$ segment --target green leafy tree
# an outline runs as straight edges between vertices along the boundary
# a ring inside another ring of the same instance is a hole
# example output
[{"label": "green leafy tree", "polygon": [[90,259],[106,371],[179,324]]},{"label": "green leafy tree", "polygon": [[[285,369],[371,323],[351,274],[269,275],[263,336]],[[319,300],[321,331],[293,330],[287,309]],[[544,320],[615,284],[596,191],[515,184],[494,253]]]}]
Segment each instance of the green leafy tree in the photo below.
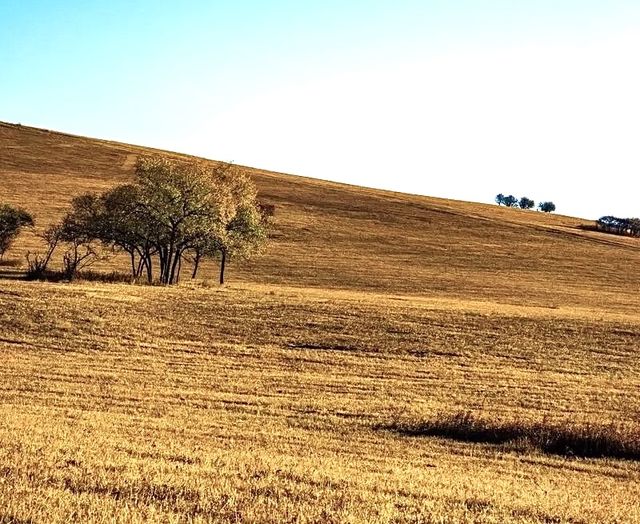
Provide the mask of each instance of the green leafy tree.
[{"label": "green leafy tree", "polygon": [[232,258],[247,258],[259,251],[266,241],[267,237],[267,228],[268,216],[261,214],[257,206],[243,206],[238,209],[236,214],[226,225],[221,235],[214,239],[212,245],[214,254],[218,253],[220,257],[220,264],[219,283],[223,285],[226,265]]},{"label": "green leafy tree", "polygon": [[23,228],[29,226],[34,226],[34,221],[32,215],[22,208],[17,208],[3,203],[0,207],[0,261],[9,249]]},{"label": "green leafy tree", "polygon": [[60,241],[68,247],[63,255],[63,277],[69,280],[73,280],[81,269],[88,267],[101,258],[101,254],[98,248],[99,233],[97,229],[99,222],[100,199],[94,195],[84,195],[73,199],[70,210],[59,225]]},{"label": "green leafy tree", "polygon": [[140,159],[137,166],[138,199],[136,203],[136,215],[146,230],[157,253],[160,269],[160,281],[165,284],[177,283],[184,254],[205,239],[216,237],[221,231],[233,205],[233,196],[228,184],[230,167],[221,165],[215,168],[201,162],[179,163],[160,157]]},{"label": "green leafy tree", "polygon": [[531,199],[525,196],[521,197],[518,203],[519,207],[522,209],[531,209],[535,206],[535,202]]},{"label": "green leafy tree", "polygon": [[518,200],[515,196],[511,195],[507,195],[509,196],[504,197],[503,204],[508,207],[516,207],[518,204]]},{"label": "green leafy tree", "polygon": [[257,191],[249,176],[235,168],[223,174],[222,186],[226,188],[229,205],[225,207],[225,212],[221,214],[221,227],[217,230],[215,235],[205,238],[195,249],[193,279],[196,275],[199,261],[203,256],[220,258],[220,267],[219,280],[220,284],[224,284],[225,270],[228,262],[234,258],[247,258],[259,252],[266,242],[269,220],[274,211],[273,206],[261,205],[257,200]]},{"label": "green leafy tree", "polygon": [[555,211],[556,207],[554,203],[550,201],[545,201],[547,202],[540,202],[538,205],[538,209],[543,212],[550,213]]},{"label": "green leafy tree", "polygon": [[[98,240],[112,249],[129,253],[133,278],[138,278],[145,272],[149,282],[154,280],[154,268],[158,268],[158,280],[165,285],[178,282],[183,262],[187,256],[192,256],[194,263],[194,278],[202,256],[221,255],[221,280],[224,274],[224,266],[230,256],[247,256],[256,250],[266,236],[262,228],[266,222],[262,218],[256,198],[256,189],[249,177],[234,166],[226,164],[214,165],[202,162],[177,162],[161,157],[141,158],[137,165],[135,183],[119,186],[101,195],[84,195],[73,200],[70,212],[65,218],[62,225],[65,241],[78,241],[84,248],[83,254],[91,255],[92,242]],[[71,252],[69,259],[72,263],[74,258]]]},{"label": "green leafy tree", "polygon": [[501,193],[500,193],[495,197],[495,201],[499,206],[505,204],[505,196]]}]

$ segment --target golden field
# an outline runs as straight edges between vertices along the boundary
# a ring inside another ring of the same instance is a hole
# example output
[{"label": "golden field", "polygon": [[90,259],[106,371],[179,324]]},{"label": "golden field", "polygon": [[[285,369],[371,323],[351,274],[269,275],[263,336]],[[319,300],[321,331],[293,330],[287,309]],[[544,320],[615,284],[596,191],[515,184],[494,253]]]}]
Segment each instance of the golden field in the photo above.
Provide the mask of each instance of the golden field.
[{"label": "golden field", "polygon": [[[640,461],[548,454],[519,443],[491,444],[394,432],[397,422],[418,422],[444,414],[469,411],[497,420],[640,424],[640,256],[639,241],[581,230],[582,219],[373,190],[253,170],[262,200],[277,206],[272,240],[266,254],[249,262],[230,265],[228,286],[212,285],[216,268],[212,261],[204,279],[169,288],[88,282],[54,284],[22,281],[16,268],[0,267],[0,380],[0,522],[443,522],[640,522]],[[103,189],[128,179],[141,148],[4,124],[0,126],[0,201],[23,205],[35,214],[40,228],[59,218],[73,194]],[[35,235],[23,235],[8,257],[20,261],[25,251],[38,249]],[[102,269],[119,268],[117,258]]]}]

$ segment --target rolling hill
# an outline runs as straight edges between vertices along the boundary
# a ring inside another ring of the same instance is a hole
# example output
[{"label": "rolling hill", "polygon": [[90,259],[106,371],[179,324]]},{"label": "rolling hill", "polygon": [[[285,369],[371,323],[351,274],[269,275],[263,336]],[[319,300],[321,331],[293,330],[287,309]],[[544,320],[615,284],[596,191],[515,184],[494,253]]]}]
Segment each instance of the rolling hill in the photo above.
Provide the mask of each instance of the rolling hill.
[{"label": "rolling hill", "polygon": [[[276,221],[271,244],[265,256],[231,269],[230,278],[274,284],[366,290],[389,293],[493,299],[544,306],[580,305],[595,292],[603,305],[635,309],[639,303],[628,295],[630,290],[640,292],[640,275],[630,269],[640,263],[640,244],[635,240],[584,231],[578,227],[586,221],[563,216],[369,189],[249,168],[256,181],[261,199],[276,206]],[[100,191],[131,178],[137,155],[163,153],[151,149],[11,124],[0,124],[0,201],[23,205],[35,214],[41,227],[59,218],[73,196],[88,191]],[[14,252],[36,249],[35,238],[26,237]]]},{"label": "rolling hill", "polygon": [[[32,282],[16,279],[14,267],[0,266],[0,523],[133,522],[369,523],[380,524],[455,523],[640,523],[640,285],[638,240],[582,230],[583,219],[382,191],[247,168],[255,178],[262,200],[276,206],[273,238],[265,255],[230,266],[228,285],[219,287],[206,278],[169,287],[79,281],[72,283]],[[29,208],[42,228],[59,218],[73,195],[102,190],[131,178],[136,155],[164,153],[141,147],[0,123],[0,200]],[[25,251],[38,249],[36,236],[24,234],[7,257],[21,263]],[[116,269],[121,261],[113,258],[103,269]]]}]

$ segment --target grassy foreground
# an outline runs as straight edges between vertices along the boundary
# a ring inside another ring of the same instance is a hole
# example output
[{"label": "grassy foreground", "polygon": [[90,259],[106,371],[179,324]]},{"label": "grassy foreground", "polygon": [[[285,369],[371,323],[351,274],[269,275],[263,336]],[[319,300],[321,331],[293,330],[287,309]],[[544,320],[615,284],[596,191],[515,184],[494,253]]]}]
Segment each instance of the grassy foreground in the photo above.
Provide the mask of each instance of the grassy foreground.
[{"label": "grassy foreground", "polygon": [[81,282],[71,285],[0,280],[0,522],[372,522],[377,523],[442,522],[640,522],[640,463],[634,460],[580,459],[504,444],[473,443],[442,437],[408,435],[384,428],[397,424],[418,424],[441,413],[470,410],[492,420],[604,423],[622,420],[640,425],[640,318],[623,308],[615,312],[598,306],[548,308],[481,301],[249,284],[218,288],[196,283],[171,289]]}]

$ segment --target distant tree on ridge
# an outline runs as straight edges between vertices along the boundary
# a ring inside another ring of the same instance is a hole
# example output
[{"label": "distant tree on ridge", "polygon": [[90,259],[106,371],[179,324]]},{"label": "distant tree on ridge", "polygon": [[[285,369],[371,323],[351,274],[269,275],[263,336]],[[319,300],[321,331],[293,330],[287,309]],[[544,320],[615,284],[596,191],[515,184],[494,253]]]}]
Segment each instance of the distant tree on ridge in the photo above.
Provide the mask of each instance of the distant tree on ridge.
[{"label": "distant tree on ridge", "polygon": [[518,199],[514,196],[513,195],[509,195],[505,197],[504,198],[504,205],[508,207],[516,207],[518,203]]},{"label": "distant tree on ridge", "polygon": [[518,203],[519,207],[522,209],[532,209],[535,205],[535,204],[534,200],[528,198],[528,197],[524,196],[522,197],[521,197]]},{"label": "distant tree on ridge", "polygon": [[540,202],[538,205],[538,209],[543,212],[550,213],[555,211],[556,207],[554,203],[550,201],[545,201],[547,202]]}]

